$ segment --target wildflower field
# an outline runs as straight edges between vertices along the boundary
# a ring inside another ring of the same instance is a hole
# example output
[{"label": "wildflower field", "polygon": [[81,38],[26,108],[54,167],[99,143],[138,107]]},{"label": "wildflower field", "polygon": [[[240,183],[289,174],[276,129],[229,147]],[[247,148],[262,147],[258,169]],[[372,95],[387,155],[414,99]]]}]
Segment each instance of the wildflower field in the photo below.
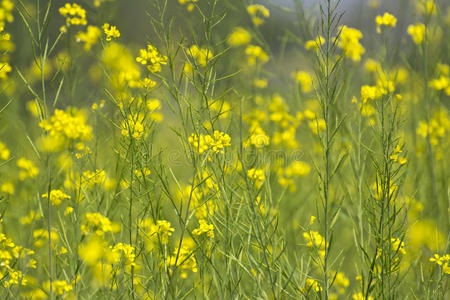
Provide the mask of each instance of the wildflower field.
[{"label": "wildflower field", "polygon": [[101,0],[0,0],[0,299],[343,299],[366,300],[389,299],[450,299],[450,189],[449,184],[450,150],[450,0]]}]

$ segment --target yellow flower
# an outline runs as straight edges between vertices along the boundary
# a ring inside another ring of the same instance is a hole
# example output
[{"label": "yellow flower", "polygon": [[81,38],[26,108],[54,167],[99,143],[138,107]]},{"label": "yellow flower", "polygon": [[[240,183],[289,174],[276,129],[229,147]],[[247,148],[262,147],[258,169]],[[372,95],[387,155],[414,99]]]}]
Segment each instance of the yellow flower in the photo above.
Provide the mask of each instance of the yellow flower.
[{"label": "yellow flower", "polygon": [[[52,288],[54,293],[58,295],[63,295],[73,290],[72,286],[65,281],[63,280],[54,280],[52,284]],[[50,290],[50,281],[48,281],[44,283],[44,288],[48,293]]]},{"label": "yellow flower", "polygon": [[10,152],[7,148],[6,145],[1,142],[0,143],[0,159],[3,160],[8,160],[10,156]]},{"label": "yellow flower", "polygon": [[199,135],[193,134],[188,138],[189,142],[196,152],[200,154],[204,153],[206,151],[210,150],[214,153],[224,153],[225,147],[231,146],[231,139],[229,135],[225,133],[217,131],[214,131],[213,136],[209,135]]},{"label": "yellow flower", "polygon": [[252,17],[252,21],[255,26],[259,26],[263,24],[264,24],[264,18],[268,18],[270,16],[270,12],[264,5],[258,4],[255,4],[247,6],[247,10],[248,14]]},{"label": "yellow flower", "polygon": [[369,296],[367,298],[360,292],[356,294],[352,294],[354,295],[352,296],[353,300],[374,300],[373,297]]},{"label": "yellow flower", "polygon": [[188,4],[187,5],[187,9],[189,12],[193,11],[194,7],[195,7],[194,3],[195,3],[199,0],[178,0],[178,2],[182,5]]},{"label": "yellow flower", "polygon": [[11,182],[6,181],[8,182],[3,182],[0,187],[0,191],[6,194],[13,195],[15,190],[14,188],[14,184]]},{"label": "yellow flower", "polygon": [[195,244],[193,240],[189,238],[184,238],[181,243],[181,247],[176,247],[174,250],[173,255],[167,258],[167,264],[172,267],[176,267],[177,269],[181,270],[181,278],[187,278],[186,270],[189,270],[195,273],[198,271],[196,261],[193,250],[195,248]]},{"label": "yellow flower", "polygon": [[[50,195],[50,203],[51,201],[52,205],[57,206],[61,204],[63,200],[68,199],[70,199],[70,196],[66,194],[61,190],[57,189],[58,190],[51,190]],[[44,198],[48,198],[48,194],[43,194],[42,197]]]},{"label": "yellow flower", "polygon": [[302,288],[301,287],[301,292],[307,294],[311,291],[318,292],[322,291],[322,288],[317,281],[311,278],[307,278],[305,282],[305,286]]},{"label": "yellow flower", "polygon": [[87,25],[86,15],[86,11],[80,6],[77,4],[72,4],[66,3],[64,7],[59,8],[59,12],[62,16],[66,17],[66,25],[70,26],[71,25]]},{"label": "yellow flower", "polygon": [[305,44],[305,49],[308,50],[312,50],[310,49],[317,50],[318,50],[320,46],[324,44],[325,43],[325,39],[321,36],[317,36],[315,40],[308,40]]},{"label": "yellow flower", "polygon": [[361,60],[361,55],[365,53],[364,47],[360,44],[359,40],[363,37],[362,33],[358,30],[354,28],[348,27],[344,25],[341,28],[341,32],[339,38],[338,46],[344,51],[344,55],[352,59],[353,61],[358,62]]},{"label": "yellow flower", "polygon": [[211,238],[214,238],[214,227],[212,224],[208,224],[206,220],[202,219],[200,220],[199,221],[199,226],[198,228],[193,230],[192,233],[193,234],[198,236],[204,234],[202,233],[206,233],[207,236]]},{"label": "yellow flower", "polygon": [[243,28],[241,27],[235,27],[228,37],[227,40],[228,45],[232,47],[237,47],[241,46],[246,45],[250,42],[251,38],[251,36],[249,32]]},{"label": "yellow flower", "polygon": [[381,33],[381,26],[391,27],[395,27],[397,22],[397,19],[392,15],[386,12],[383,16],[379,15],[376,18],[377,29],[377,33]]},{"label": "yellow flower", "polygon": [[32,161],[28,160],[27,159],[22,157],[17,162],[17,166],[21,169],[19,173],[19,179],[22,180],[29,178],[34,178],[39,174],[39,170]]},{"label": "yellow flower", "polygon": [[55,137],[71,141],[75,140],[79,140],[86,141],[92,139],[92,127],[86,124],[86,117],[83,112],[74,108],[70,108],[65,111],[57,109],[54,110],[54,115],[49,118],[39,123],[39,126],[49,133],[49,135]]},{"label": "yellow flower", "polygon": [[121,132],[123,136],[128,137],[132,136],[131,137],[138,140],[142,138],[143,137],[145,132],[144,121],[144,115],[141,113],[134,115],[128,115],[127,121],[122,121],[122,128]]},{"label": "yellow flower", "polygon": [[157,49],[151,45],[147,45],[147,49],[140,49],[140,54],[136,59],[137,62],[143,65],[146,65],[148,70],[153,73],[156,73],[161,71],[161,65],[166,65],[167,63],[167,56],[161,55]]},{"label": "yellow flower", "polygon": [[418,23],[414,25],[410,25],[407,30],[407,32],[412,38],[415,44],[421,44],[424,40],[425,32],[426,28],[424,24]]},{"label": "yellow flower", "polygon": [[113,26],[107,23],[105,23],[102,27],[103,30],[106,35],[106,41],[110,42],[113,38],[117,38],[120,37],[120,33],[116,26]]},{"label": "yellow flower", "polygon": [[254,45],[250,45],[246,48],[245,52],[247,56],[248,62],[249,65],[252,66],[259,62],[264,65],[269,59],[268,55],[267,54],[261,47]]},{"label": "yellow flower", "polygon": [[202,66],[200,67],[205,67],[209,61],[213,58],[213,53],[210,49],[204,48],[200,48],[196,45],[193,45],[188,49],[187,54],[196,60],[197,65]]},{"label": "yellow flower", "polygon": [[172,228],[170,222],[169,222],[165,220],[157,220],[155,225],[154,223],[150,226],[149,235],[150,236],[157,239],[163,244],[167,244],[169,239],[169,238],[175,230],[176,229]]},{"label": "yellow flower", "polygon": [[304,71],[300,71],[293,73],[292,76],[300,85],[303,93],[307,93],[311,91],[312,89],[313,82],[312,78],[310,74]]},{"label": "yellow flower", "polygon": [[98,27],[89,25],[87,28],[86,32],[82,32],[82,31],[78,32],[75,37],[78,42],[83,42],[84,44],[84,48],[87,52],[88,51],[90,50],[92,46],[96,44],[99,37],[100,37],[101,33],[100,29]]},{"label": "yellow flower", "polygon": [[86,213],[82,222],[81,226],[81,230],[83,234],[87,235],[93,232],[98,236],[103,236],[105,233],[110,232],[114,233],[120,231],[120,225],[112,222],[106,217],[99,213]]},{"label": "yellow flower", "polygon": [[259,188],[260,188],[265,180],[265,178],[264,171],[261,169],[252,168],[252,169],[247,170],[247,174],[248,178],[254,182],[256,187]]}]

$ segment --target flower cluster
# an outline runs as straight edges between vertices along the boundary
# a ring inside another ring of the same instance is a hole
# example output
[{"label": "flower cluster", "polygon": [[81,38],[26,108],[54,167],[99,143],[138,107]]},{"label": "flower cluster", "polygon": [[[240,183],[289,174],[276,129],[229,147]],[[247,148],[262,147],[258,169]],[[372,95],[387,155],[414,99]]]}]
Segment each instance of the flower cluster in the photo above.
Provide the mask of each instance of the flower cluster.
[{"label": "flower cluster", "polygon": [[64,17],[66,17],[66,24],[67,26],[74,25],[87,25],[86,15],[86,11],[80,6],[79,5],[74,3],[75,4],[66,3],[63,7],[59,8],[59,13]]},{"label": "flower cluster", "polygon": [[201,135],[193,134],[191,135],[188,140],[191,145],[196,153],[202,154],[205,152],[219,153],[223,154],[226,147],[231,146],[231,139],[229,135],[225,133],[218,131],[214,131],[213,135],[205,135],[199,134]]},{"label": "flower cluster", "polygon": [[166,65],[167,63],[167,56],[161,55],[159,51],[155,47],[151,45],[147,45],[147,49],[140,49],[140,54],[136,59],[137,62],[143,65],[146,65],[148,70],[153,73],[156,73],[161,72],[162,67],[160,66],[162,65]]},{"label": "flower cluster", "polygon": [[81,225],[81,230],[83,234],[87,235],[94,232],[97,236],[102,236],[108,232],[114,233],[120,231],[120,225],[112,222],[106,217],[99,213],[86,213],[83,221]]},{"label": "flower cluster", "polygon": [[[50,193],[50,202],[55,206],[59,206],[62,202],[64,200],[72,198],[61,190],[57,189],[55,190],[51,190]],[[42,195],[43,198],[48,198],[48,193]]]},{"label": "flower cluster", "polygon": [[247,61],[250,66],[252,66],[256,64],[256,63],[265,64],[269,59],[269,58],[266,52],[259,46],[254,45],[250,45],[246,47],[245,53],[247,56]]},{"label": "flower cluster", "polygon": [[118,38],[120,37],[120,33],[116,26],[113,26],[107,23],[105,23],[102,27],[103,30],[106,36],[106,41],[110,41],[114,38]]},{"label": "flower cluster", "polygon": [[397,22],[397,19],[393,15],[386,12],[383,16],[379,15],[376,17],[377,31],[379,33],[381,33],[381,30],[382,26],[389,27],[395,27]]},{"label": "flower cluster", "polygon": [[255,4],[247,6],[247,10],[248,14],[252,17],[252,21],[255,26],[259,26],[263,24],[264,24],[264,19],[269,17],[270,16],[270,12],[264,5],[260,4]]},{"label": "flower cluster", "polygon": [[232,47],[237,47],[241,46],[246,45],[251,41],[251,36],[249,32],[245,29],[241,27],[235,27],[228,37],[227,40],[228,45]]},{"label": "flower cluster", "polygon": [[357,63],[361,60],[361,56],[365,53],[365,48],[361,45],[359,41],[364,35],[357,29],[349,27],[344,25],[341,29],[338,46],[344,51],[344,55]]}]

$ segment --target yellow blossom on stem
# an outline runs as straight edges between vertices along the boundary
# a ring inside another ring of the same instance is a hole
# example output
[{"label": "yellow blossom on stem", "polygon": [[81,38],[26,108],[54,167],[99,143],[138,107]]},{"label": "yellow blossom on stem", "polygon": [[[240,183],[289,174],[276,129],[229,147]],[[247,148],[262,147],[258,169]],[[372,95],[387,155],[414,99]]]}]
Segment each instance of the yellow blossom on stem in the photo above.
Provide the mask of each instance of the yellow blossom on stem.
[{"label": "yellow blossom on stem", "polygon": [[[52,205],[57,206],[61,204],[63,200],[68,199],[70,199],[70,196],[66,194],[61,190],[57,189],[58,190],[51,190],[50,193],[50,203],[51,201]],[[43,198],[48,198],[48,194],[47,193],[42,195]]]},{"label": "yellow blossom on stem", "polygon": [[358,63],[361,59],[361,57],[365,52],[364,48],[359,41],[363,36],[360,30],[343,25],[345,26],[342,26],[339,38],[338,47],[344,51],[344,55],[349,58]]},{"label": "yellow blossom on stem", "polygon": [[103,30],[106,35],[106,41],[110,42],[113,38],[117,38],[120,37],[120,33],[116,26],[113,26],[107,23],[105,23],[102,27]]},{"label": "yellow blossom on stem", "polygon": [[84,50],[88,51],[90,50],[92,46],[96,44],[99,37],[100,37],[101,33],[100,29],[98,27],[89,25],[87,28],[86,32],[81,31],[76,34],[75,37],[78,42],[83,42],[84,44]]},{"label": "yellow blossom on stem", "polygon": [[255,26],[259,26],[263,24],[264,24],[264,18],[268,18],[270,16],[270,12],[264,5],[258,4],[255,4],[247,6],[247,10],[248,14],[252,17],[252,21]]},{"label": "yellow blossom on stem", "polygon": [[391,14],[386,12],[383,16],[379,15],[376,18],[377,29],[377,33],[381,33],[381,28],[382,26],[391,27],[395,27],[397,22],[397,19]]},{"label": "yellow blossom on stem", "polygon": [[426,28],[424,24],[420,23],[416,23],[418,24],[408,26],[407,32],[411,37],[413,40],[415,44],[421,44],[424,40],[425,32]]},{"label": "yellow blossom on stem", "polygon": [[74,3],[75,4],[66,3],[63,7],[59,8],[59,13],[64,17],[66,17],[66,25],[70,26],[71,25],[87,25],[86,15],[86,11],[80,6],[79,5]]},{"label": "yellow blossom on stem", "polygon": [[250,42],[251,38],[251,36],[249,32],[243,28],[241,27],[235,27],[228,37],[227,40],[228,45],[232,47],[237,47],[241,46],[246,45]]},{"label": "yellow blossom on stem", "polygon": [[200,236],[201,235],[205,233],[206,233],[207,236],[211,238],[214,238],[214,227],[212,224],[208,224],[206,220],[202,219],[200,220],[199,221],[199,226],[198,228],[193,230],[192,233],[194,235]]}]

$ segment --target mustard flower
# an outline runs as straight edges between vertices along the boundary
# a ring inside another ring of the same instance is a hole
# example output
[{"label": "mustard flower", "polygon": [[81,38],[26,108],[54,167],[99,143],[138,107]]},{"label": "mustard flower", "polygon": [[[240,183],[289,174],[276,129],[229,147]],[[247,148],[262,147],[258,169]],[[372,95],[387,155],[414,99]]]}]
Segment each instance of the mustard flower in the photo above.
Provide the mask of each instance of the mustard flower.
[{"label": "mustard flower", "polygon": [[361,59],[361,55],[365,53],[364,47],[360,44],[359,40],[363,37],[362,33],[358,30],[354,28],[348,27],[344,25],[341,28],[341,32],[339,38],[338,46],[344,51],[344,55],[349,58],[358,63]]},{"label": "mustard flower", "polygon": [[15,5],[13,1],[9,0],[2,0],[0,4],[0,31],[3,31],[4,28],[6,23],[12,23],[14,20],[13,12],[14,12]]},{"label": "mustard flower", "polygon": [[1,192],[6,194],[13,195],[15,191],[14,184],[12,182],[6,181],[7,182],[3,182],[0,186],[0,190]]},{"label": "mustard flower", "polygon": [[262,64],[265,64],[269,59],[269,57],[265,51],[259,46],[253,45],[248,45],[245,51],[246,56],[247,54],[248,64],[251,66],[255,65],[258,62]]},{"label": "mustard flower", "polygon": [[199,226],[198,228],[193,230],[191,234],[199,236],[205,233],[210,238],[214,238],[214,227],[212,224],[208,224],[206,220],[202,219],[200,219],[199,222]]},{"label": "mustard flower", "polygon": [[149,236],[158,237],[161,243],[163,244],[167,244],[169,239],[169,238],[175,230],[175,229],[171,227],[171,223],[165,220],[158,220],[157,219],[156,224],[151,224],[149,232]]},{"label": "mustard flower", "polygon": [[122,128],[121,132],[123,136],[128,137],[132,136],[131,137],[138,140],[142,138],[143,137],[145,132],[144,116],[141,112],[140,114],[132,115],[128,115],[127,121],[122,121]]},{"label": "mustard flower", "polygon": [[170,267],[175,267],[181,271],[181,278],[187,278],[187,269],[195,273],[198,271],[197,265],[193,250],[195,248],[195,244],[193,240],[189,238],[184,238],[181,243],[181,247],[176,247],[172,255],[167,258],[167,262]]},{"label": "mustard flower", "polygon": [[86,15],[86,11],[80,6],[79,5],[74,3],[75,4],[66,3],[63,7],[59,8],[59,13],[64,17],[66,17],[66,24],[67,26],[74,25],[87,25]]},{"label": "mustard flower", "polygon": [[250,180],[252,180],[257,188],[260,188],[265,180],[265,177],[264,170],[255,168],[250,168],[252,169],[247,170],[247,175]]},{"label": "mustard flower", "polygon": [[385,12],[383,16],[379,15],[376,18],[377,29],[377,33],[381,33],[381,28],[382,26],[391,27],[395,27],[397,22],[397,19],[392,14]]},{"label": "mustard flower", "polygon": [[197,65],[202,66],[200,67],[205,67],[209,61],[213,58],[213,52],[209,49],[205,48],[201,48],[196,45],[193,45],[188,49],[187,54],[196,60]]},{"label": "mustard flower", "polygon": [[317,281],[311,278],[307,278],[305,282],[305,286],[300,290],[304,293],[307,294],[311,291],[318,292],[322,291],[322,288]]},{"label": "mustard flower", "polygon": [[118,38],[120,37],[120,33],[116,26],[113,26],[107,23],[105,23],[102,27],[103,30],[106,35],[106,41],[110,41],[114,38]]},{"label": "mustard flower", "polygon": [[19,175],[19,179],[22,180],[29,178],[34,178],[39,174],[39,170],[32,161],[22,157],[17,161],[17,165],[20,169]]},{"label": "mustard flower", "polygon": [[50,118],[42,121],[38,125],[50,134],[48,135],[55,137],[59,137],[70,141],[79,140],[86,141],[92,139],[92,127],[86,124],[86,118],[82,111],[78,110],[74,108],[70,108],[66,111],[55,109],[54,114]]},{"label": "mustard flower", "polygon": [[263,24],[264,24],[264,18],[268,18],[270,16],[270,12],[264,5],[258,4],[255,4],[247,6],[247,10],[248,14],[252,17],[252,21],[255,26],[259,26]]},{"label": "mustard flower", "polygon": [[369,296],[366,298],[360,291],[359,293],[353,294],[352,299],[355,300],[374,300],[374,298],[370,296]]},{"label": "mustard flower", "polygon": [[89,25],[87,28],[86,32],[82,32],[82,31],[78,32],[75,37],[78,42],[83,42],[84,44],[84,50],[88,51],[92,48],[91,47],[97,43],[99,37],[100,37],[101,33],[100,29],[98,27]]},{"label": "mustard flower", "polygon": [[153,46],[148,44],[147,49],[141,49],[140,51],[140,55],[136,59],[137,62],[143,65],[146,65],[148,70],[153,73],[156,73],[161,72],[161,65],[166,65],[167,63],[167,56],[161,55],[159,51]]},{"label": "mustard flower", "polygon": [[8,79],[8,72],[9,74],[12,70],[12,68],[8,62],[0,62],[0,79],[4,80]]},{"label": "mustard flower", "polygon": [[197,0],[178,0],[178,2],[182,5],[188,4],[187,5],[186,7],[189,12],[193,11],[193,10],[195,6],[194,2],[195,3],[199,1]]},{"label": "mustard flower", "polygon": [[312,78],[310,74],[304,71],[300,71],[293,73],[292,76],[299,84],[303,93],[307,93],[311,91],[312,89],[313,82]]},{"label": "mustard flower", "polygon": [[[52,283],[52,288],[53,292],[57,295],[64,295],[72,291],[74,289],[73,288],[70,284],[63,280],[54,280]],[[50,291],[50,281],[48,281],[44,283],[44,288],[46,291]]]},{"label": "mustard flower", "polygon": [[[62,202],[63,200],[70,199],[70,196],[64,193],[62,190],[57,189],[55,190],[51,190],[50,193],[50,202],[55,206],[59,206]],[[48,193],[42,195],[43,198],[48,198]]]},{"label": "mustard flower", "polygon": [[120,231],[120,225],[115,223],[111,222],[109,218],[106,217],[99,213],[86,213],[83,220],[81,225],[81,229],[82,233],[86,235],[94,232],[98,236],[102,236],[108,232],[114,233]]},{"label": "mustard flower", "polygon": [[241,27],[235,27],[228,37],[227,40],[228,45],[232,47],[237,47],[241,46],[246,45],[251,41],[251,36],[249,32],[243,28]]},{"label": "mustard flower", "polygon": [[310,49],[317,50],[318,50],[320,46],[321,46],[325,43],[325,39],[321,36],[317,36],[315,40],[308,40],[305,44],[305,49],[308,50],[312,50]]},{"label": "mustard flower", "polygon": [[418,24],[408,26],[407,32],[411,37],[413,40],[415,44],[421,44],[424,40],[425,32],[426,28],[424,24],[420,23],[416,23]]},{"label": "mustard flower", "polygon": [[0,142],[0,159],[3,160],[8,160],[10,156],[10,152],[4,143]]}]

